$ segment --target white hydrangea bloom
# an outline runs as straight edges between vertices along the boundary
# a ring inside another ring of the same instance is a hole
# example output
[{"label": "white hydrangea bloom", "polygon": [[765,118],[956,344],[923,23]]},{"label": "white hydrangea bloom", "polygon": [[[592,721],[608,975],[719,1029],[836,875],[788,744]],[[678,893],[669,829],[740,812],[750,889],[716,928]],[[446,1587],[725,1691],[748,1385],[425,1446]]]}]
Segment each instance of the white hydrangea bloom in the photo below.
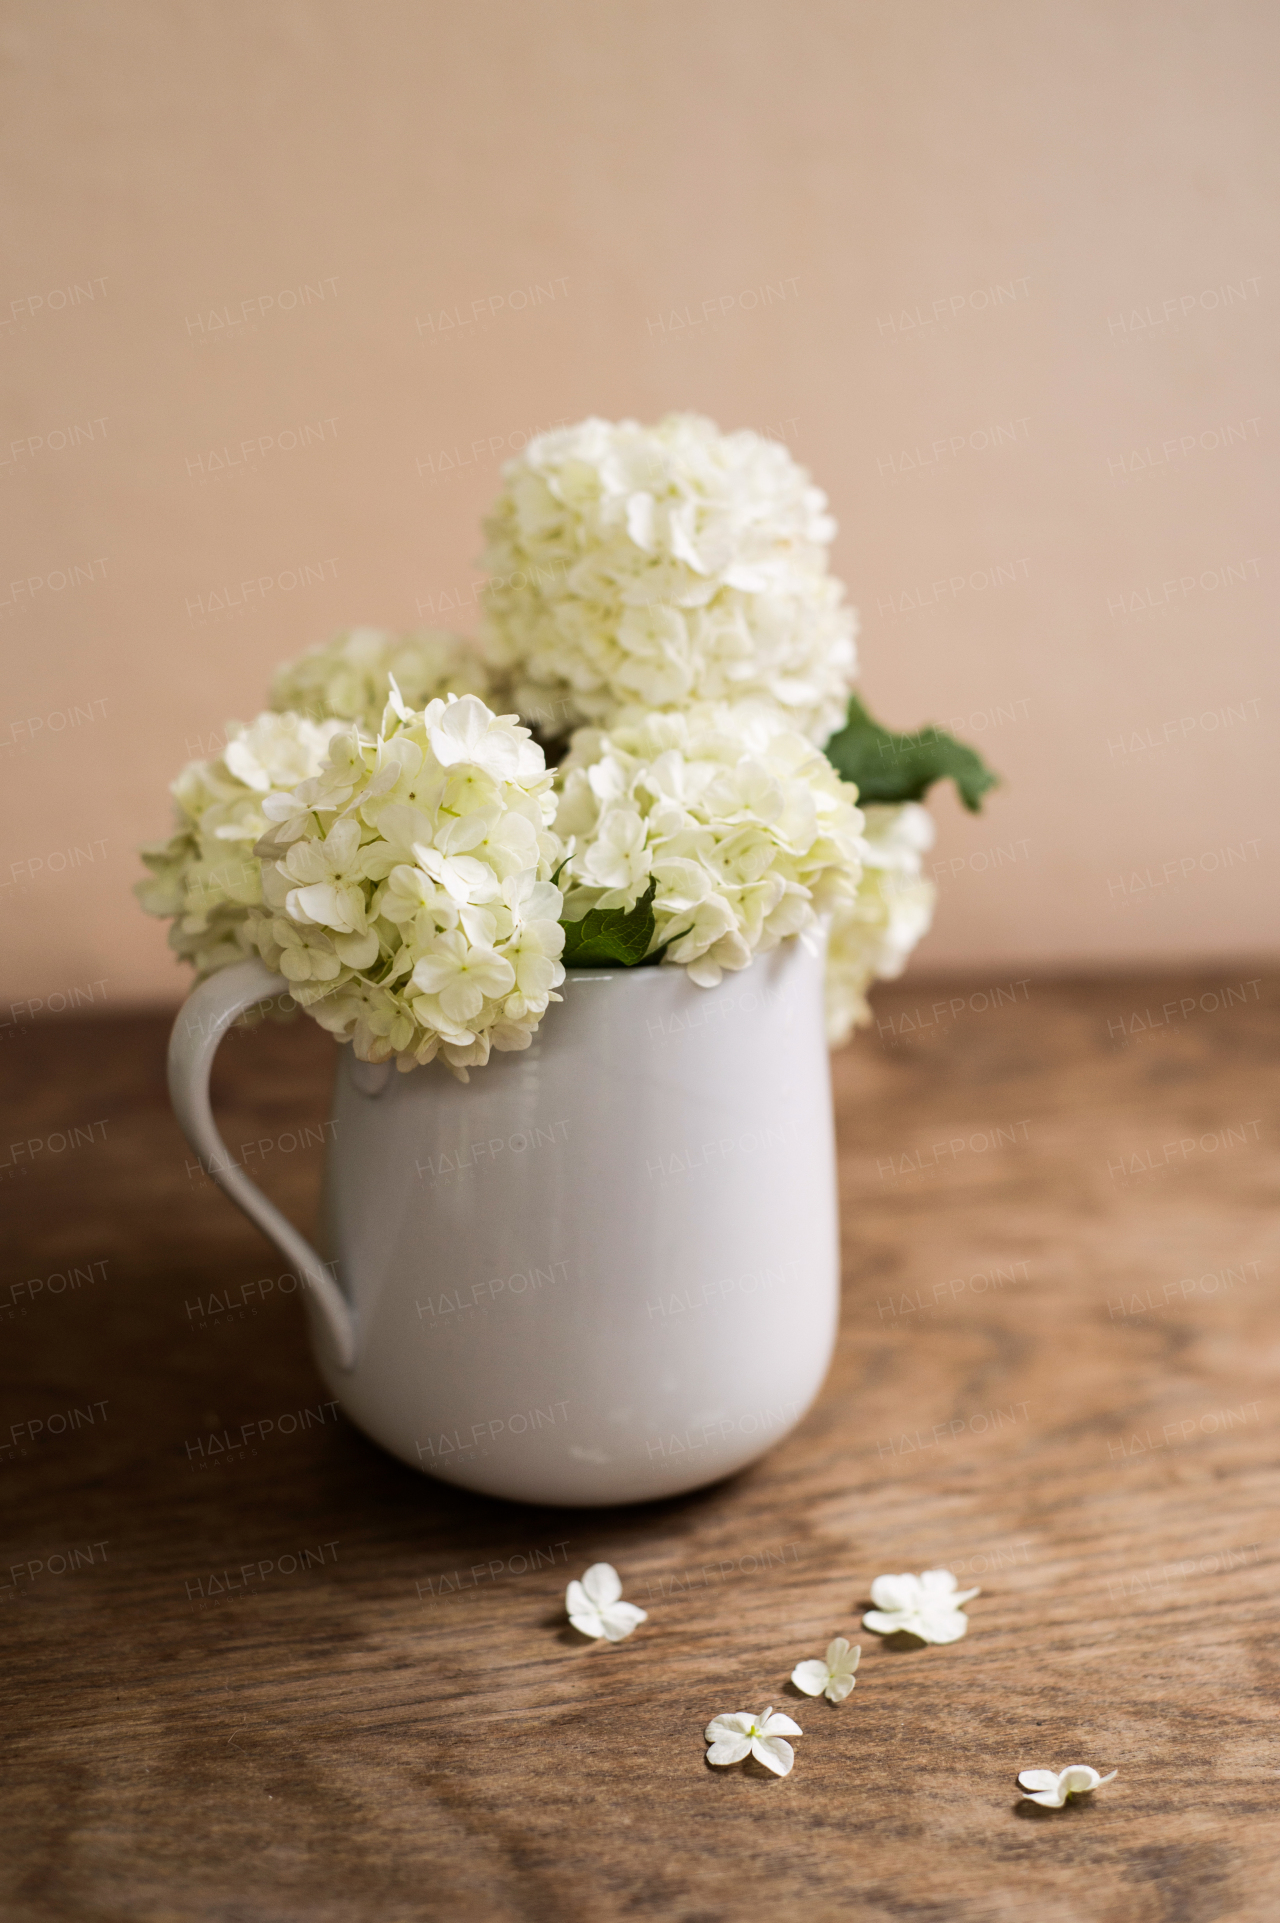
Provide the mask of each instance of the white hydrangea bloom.
[{"label": "white hydrangea bloom", "polygon": [[358,627],[338,636],[279,668],[272,682],[270,705],[276,712],[292,711],[318,719],[333,716],[360,723],[374,733],[379,726],[393,677],[408,707],[421,710],[434,698],[471,693],[487,699],[492,690],[492,678],[474,644],[450,632],[428,631],[403,636],[370,627]]},{"label": "white hydrangea bloom", "polygon": [[612,727],[626,708],[680,709],[699,702],[761,697],[779,705],[799,732],[821,744],[843,720],[855,667],[855,615],[843,603],[844,588],[828,571],[828,546],[836,530],[824,496],[783,445],[749,430],[722,435],[711,420],[675,413],[653,427],[591,419],[537,436],[504,470],[504,488],[486,525],[489,581],[482,639],[493,666],[512,677],[517,707],[552,735],[585,721]]},{"label": "white hydrangea bloom", "polygon": [[871,1020],[865,994],[871,980],[898,978],[916,945],[931,925],[936,889],[922,874],[922,856],[933,844],[935,828],[928,811],[915,802],[896,805],[864,804],[865,827],[861,849],[862,874],[853,898],[838,905],[832,917],[827,953],[826,998],[828,1040],[833,1047],[846,1043],[855,1027]]},{"label": "white hydrangea bloom", "polygon": [[170,788],[176,803],[176,832],[166,841],[149,844],[141,853],[152,876],[135,889],[146,912],[171,919],[170,944],[180,957],[193,963],[199,979],[254,952],[247,926],[250,911],[261,902],[261,872],[253,847],[269,825],[263,808],[269,794],[288,791],[323,768],[332,737],[343,725],[337,720],[313,722],[292,714],[263,713],[249,726],[229,723],[224,753],[214,759],[190,763]]},{"label": "white hydrangea bloom", "polygon": [[366,1061],[395,1060],[405,1070],[440,1056],[460,1079],[488,1060],[490,1049],[525,1049],[563,975],[562,892],[549,881],[563,850],[549,827],[557,809],[542,751],[512,716],[498,718],[475,696],[432,700],[422,712],[409,709],[393,693],[376,737],[353,726],[335,734],[325,767],[290,792],[271,794],[263,807],[271,828],[256,847],[262,866],[263,906],[251,915],[251,932],[264,959],[289,980],[294,999]]},{"label": "white hydrangea bloom", "polygon": [[701,704],[684,712],[647,714],[607,731],[579,729],[555,778],[560,797],[556,831],[573,849],[560,880],[566,891],[566,920],[577,920],[593,908],[631,910],[652,884],[655,931],[651,951],[664,947],[663,962],[686,967],[696,983],[714,987],[725,969],[734,970],[850,901],[859,879],[862,820],[853,788],[841,780],[827,760],[769,704]]}]

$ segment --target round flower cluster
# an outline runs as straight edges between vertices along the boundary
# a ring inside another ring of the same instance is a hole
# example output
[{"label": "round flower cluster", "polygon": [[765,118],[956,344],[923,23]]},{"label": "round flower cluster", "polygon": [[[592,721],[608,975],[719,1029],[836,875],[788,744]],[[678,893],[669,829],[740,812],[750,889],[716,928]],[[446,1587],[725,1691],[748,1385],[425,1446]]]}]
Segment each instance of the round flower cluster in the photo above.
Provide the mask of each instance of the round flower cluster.
[{"label": "round flower cluster", "polygon": [[432,700],[422,712],[409,709],[392,691],[377,737],[351,726],[335,733],[324,768],[286,793],[271,793],[262,804],[270,829],[258,843],[264,905],[249,917],[249,931],[265,961],[288,980],[293,998],[366,1061],[395,1060],[405,1070],[440,1056],[460,1079],[499,1050],[524,1049],[562,978],[561,892],[550,880],[563,851],[550,826],[556,806],[542,751],[512,716],[498,718],[475,695]]},{"label": "round flower cluster", "polygon": [[331,740],[344,724],[336,718],[314,722],[293,714],[262,713],[250,726],[230,723],[223,753],[214,759],[191,763],[171,786],[176,804],[176,832],[167,840],[147,845],[141,853],[152,877],[138,884],[135,891],[147,913],[172,919],[168,941],[179,956],[195,965],[199,979],[254,952],[247,931],[248,914],[262,902],[260,865],[253,848],[269,825],[263,808],[269,794],[290,789],[323,769]]},{"label": "round flower cluster", "polygon": [[555,830],[572,850],[561,875],[567,920],[576,920],[592,909],[632,910],[650,890],[655,926],[650,952],[686,969],[695,983],[714,987],[722,976],[850,902],[858,882],[861,821],[854,791],[810,743],[768,704],[705,704],[675,713],[653,713],[609,730],[579,729],[557,777],[560,800]]},{"label": "round flower cluster", "polygon": [[921,876],[921,857],[934,841],[934,824],[927,810],[915,803],[864,806],[865,826],[861,848],[862,874],[853,898],[841,904],[833,914],[827,950],[826,983],[827,1034],[832,1047],[846,1043],[855,1027],[872,1019],[864,996],[872,978],[893,979],[901,974],[914,947],[930,926],[936,892],[932,883]]},{"label": "round flower cluster", "polygon": [[421,710],[433,699],[451,694],[489,696],[492,678],[473,643],[445,631],[429,631],[403,636],[370,627],[359,627],[342,634],[278,669],[271,685],[270,706],[277,712],[290,711],[313,718],[332,717],[359,722],[373,733],[378,729],[393,678],[406,705]]},{"label": "round flower cluster", "polygon": [[550,735],[585,721],[611,727],[635,710],[683,709],[698,702],[760,698],[774,702],[795,729],[820,745],[842,721],[855,668],[855,619],[826,563],[834,528],[825,497],[782,445],[749,430],[726,435],[701,416],[674,414],[652,428],[595,419],[538,436],[504,470],[504,488],[486,526],[488,583],[482,639],[492,665],[512,677],[516,706]]}]

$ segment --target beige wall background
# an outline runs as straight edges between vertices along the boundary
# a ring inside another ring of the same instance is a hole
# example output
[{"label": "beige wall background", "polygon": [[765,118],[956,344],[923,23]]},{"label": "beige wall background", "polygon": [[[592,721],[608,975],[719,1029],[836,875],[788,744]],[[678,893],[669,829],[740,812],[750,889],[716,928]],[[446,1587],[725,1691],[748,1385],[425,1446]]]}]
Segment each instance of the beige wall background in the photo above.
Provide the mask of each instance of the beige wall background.
[{"label": "beige wall background", "polygon": [[474,628],[478,522],[507,456],[551,422],[691,408],[783,437],[828,492],[840,524],[836,562],[862,612],[863,692],[892,725],[939,720],[979,741],[1007,782],[979,819],[938,799],[940,908],[919,965],[1031,970],[1259,955],[1276,937],[1275,837],[1275,91],[1280,15],[1260,0],[824,4],[824,0],[401,3],[17,4],[2,28],[6,226],[0,306],[4,395],[0,884],[6,915],[2,1001],[85,989],[115,1004],[181,992],[161,927],[135,910],[136,842],[168,829],[167,781],[262,703],[272,664],[352,622]]}]

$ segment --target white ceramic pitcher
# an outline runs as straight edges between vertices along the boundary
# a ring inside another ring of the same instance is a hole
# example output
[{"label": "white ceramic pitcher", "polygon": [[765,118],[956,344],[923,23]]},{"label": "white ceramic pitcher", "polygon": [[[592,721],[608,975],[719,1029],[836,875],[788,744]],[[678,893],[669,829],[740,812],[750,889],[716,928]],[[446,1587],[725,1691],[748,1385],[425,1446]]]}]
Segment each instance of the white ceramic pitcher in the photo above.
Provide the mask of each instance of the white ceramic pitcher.
[{"label": "white ceramic pitcher", "polygon": [[819,1390],[832,1352],[838,1308],[838,1239],[830,1081],[822,1018],[823,958],[795,937],[712,989],[698,988],[679,967],[572,972],[526,1052],[497,1053],[462,1086],[439,1063],[409,1073],[363,1064],[340,1048],[318,1254],[231,1160],[213,1122],[207,1085],[219,1039],[241,1011],[288,990],[263,964],[251,960],[217,973],[193,991],[170,1039],[169,1086],[179,1121],[206,1170],[275,1243],[304,1283],[316,1362],[349,1419],[406,1463],[454,1484],[495,1496],[564,1506],[632,1502],[674,1495],[730,1474],[760,1456],[798,1422]]}]

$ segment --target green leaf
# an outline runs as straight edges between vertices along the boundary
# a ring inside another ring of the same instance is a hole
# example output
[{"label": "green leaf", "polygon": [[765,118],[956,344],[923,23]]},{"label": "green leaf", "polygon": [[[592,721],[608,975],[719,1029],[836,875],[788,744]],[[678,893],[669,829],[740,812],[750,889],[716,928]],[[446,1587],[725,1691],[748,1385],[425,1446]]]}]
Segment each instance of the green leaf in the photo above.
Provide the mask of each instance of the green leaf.
[{"label": "green leaf", "polygon": [[842,778],[857,784],[860,800],[866,803],[896,803],[921,800],[935,781],[952,778],[967,810],[979,812],[984,795],[999,782],[975,750],[931,724],[911,734],[896,734],[884,728],[871,717],[856,694],[850,700],[846,725],[827,742],[825,753]]},{"label": "green leaf", "polygon": [[651,882],[646,892],[629,912],[623,909],[591,910],[579,921],[564,922],[565,946],[561,959],[566,967],[609,966],[633,967],[660,961],[661,949],[649,956],[648,951],[655,929],[655,919],[652,906],[657,883]]}]

